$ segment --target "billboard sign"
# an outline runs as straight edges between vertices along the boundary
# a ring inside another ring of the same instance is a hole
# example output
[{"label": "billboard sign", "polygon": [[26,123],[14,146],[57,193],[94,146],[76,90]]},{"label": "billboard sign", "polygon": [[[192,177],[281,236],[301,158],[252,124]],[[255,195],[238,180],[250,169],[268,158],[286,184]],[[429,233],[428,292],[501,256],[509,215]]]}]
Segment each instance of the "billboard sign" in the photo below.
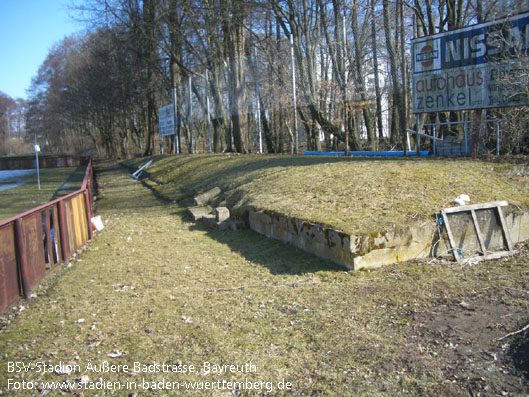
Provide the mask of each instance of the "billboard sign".
[{"label": "billboard sign", "polygon": [[175,134],[174,117],[174,111],[173,104],[169,104],[158,109],[158,113],[159,135],[162,136],[169,136]]},{"label": "billboard sign", "polygon": [[421,37],[412,41],[413,71],[413,112],[419,113],[464,110],[524,105],[529,104],[528,96],[529,66],[529,13],[524,13],[513,17],[430,36]]}]

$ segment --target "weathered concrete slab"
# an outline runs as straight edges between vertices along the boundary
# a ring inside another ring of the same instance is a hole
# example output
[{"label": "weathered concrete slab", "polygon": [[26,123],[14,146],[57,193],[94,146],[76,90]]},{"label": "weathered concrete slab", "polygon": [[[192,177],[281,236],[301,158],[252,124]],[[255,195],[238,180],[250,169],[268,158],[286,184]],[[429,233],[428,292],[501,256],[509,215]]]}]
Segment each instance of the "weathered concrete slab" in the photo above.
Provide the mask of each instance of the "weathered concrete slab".
[{"label": "weathered concrete slab", "polygon": [[350,250],[350,236],[340,231],[327,228],[322,225],[284,216],[271,211],[256,210],[251,208],[249,212],[249,218],[250,228],[259,233],[271,238],[277,239],[295,246],[301,249],[327,259],[344,266],[350,269],[354,268],[353,256]]},{"label": "weathered concrete slab", "polygon": [[201,206],[191,207],[188,210],[192,217],[195,222],[203,218],[208,217],[210,216],[213,210],[212,207],[205,205]]},{"label": "weathered concrete slab", "polygon": [[[449,243],[443,235],[439,236],[439,229],[435,220],[397,227],[387,230],[374,231],[368,234],[350,234],[330,228],[324,225],[289,217],[272,211],[249,208],[249,224],[251,229],[270,238],[277,239],[295,246],[305,251],[330,260],[349,269],[357,270],[366,267],[376,267],[430,256],[433,252],[435,256],[449,254]],[[529,240],[529,213],[518,214],[510,213],[506,215],[506,221],[513,243]],[[491,247],[495,245],[494,241],[500,238],[495,231],[487,234]],[[483,214],[482,219],[484,225],[495,223]]]}]

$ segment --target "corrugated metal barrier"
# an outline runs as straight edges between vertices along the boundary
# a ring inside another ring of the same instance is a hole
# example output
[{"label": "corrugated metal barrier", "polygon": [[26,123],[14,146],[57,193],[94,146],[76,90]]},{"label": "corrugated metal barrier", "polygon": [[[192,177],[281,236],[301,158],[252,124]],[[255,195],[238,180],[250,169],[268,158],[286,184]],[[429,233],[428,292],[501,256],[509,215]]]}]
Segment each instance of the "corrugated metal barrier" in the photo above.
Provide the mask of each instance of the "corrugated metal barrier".
[{"label": "corrugated metal barrier", "polygon": [[93,183],[92,162],[88,160],[83,183],[81,189],[16,216],[0,222],[0,313],[4,312],[19,296],[30,297],[32,288],[36,285],[53,269],[61,262],[66,261],[71,258],[72,254],[92,237],[91,223],[93,196]]},{"label": "corrugated metal barrier", "polygon": [[[81,165],[85,165],[89,162],[89,157],[79,157],[59,155],[39,155],[39,167],[42,168],[75,167]],[[28,169],[36,168],[35,163],[35,155],[25,155],[23,156],[12,156],[0,158],[0,170],[5,170]]]}]

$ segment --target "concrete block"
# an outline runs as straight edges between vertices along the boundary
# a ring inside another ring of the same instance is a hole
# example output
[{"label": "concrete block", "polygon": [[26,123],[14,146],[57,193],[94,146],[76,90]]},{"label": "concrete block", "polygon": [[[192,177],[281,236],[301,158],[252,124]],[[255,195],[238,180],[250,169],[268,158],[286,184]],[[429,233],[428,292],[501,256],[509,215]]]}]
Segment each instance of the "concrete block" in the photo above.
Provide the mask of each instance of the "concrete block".
[{"label": "concrete block", "polygon": [[197,206],[201,206],[209,203],[214,199],[221,193],[221,189],[219,187],[215,187],[213,188],[208,191],[198,195],[194,198],[195,203]]},{"label": "concrete block", "polygon": [[196,207],[190,207],[188,210],[192,217],[195,222],[202,218],[206,217],[210,215],[213,209],[209,206],[198,206]]},{"label": "concrete block", "polygon": [[216,219],[217,223],[221,223],[227,221],[230,217],[230,212],[228,208],[224,207],[218,207],[215,209]]}]

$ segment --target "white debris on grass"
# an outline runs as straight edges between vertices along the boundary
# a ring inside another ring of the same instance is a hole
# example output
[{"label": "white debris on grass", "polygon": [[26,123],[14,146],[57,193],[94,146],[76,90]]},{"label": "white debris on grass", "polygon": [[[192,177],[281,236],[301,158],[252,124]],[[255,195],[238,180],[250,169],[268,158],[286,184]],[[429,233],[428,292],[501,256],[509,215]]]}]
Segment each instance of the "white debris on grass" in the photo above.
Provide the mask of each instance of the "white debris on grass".
[{"label": "white debris on grass", "polygon": [[470,202],[470,197],[466,194],[461,194],[455,199],[454,200],[455,203],[459,205],[466,205],[467,202]]}]

